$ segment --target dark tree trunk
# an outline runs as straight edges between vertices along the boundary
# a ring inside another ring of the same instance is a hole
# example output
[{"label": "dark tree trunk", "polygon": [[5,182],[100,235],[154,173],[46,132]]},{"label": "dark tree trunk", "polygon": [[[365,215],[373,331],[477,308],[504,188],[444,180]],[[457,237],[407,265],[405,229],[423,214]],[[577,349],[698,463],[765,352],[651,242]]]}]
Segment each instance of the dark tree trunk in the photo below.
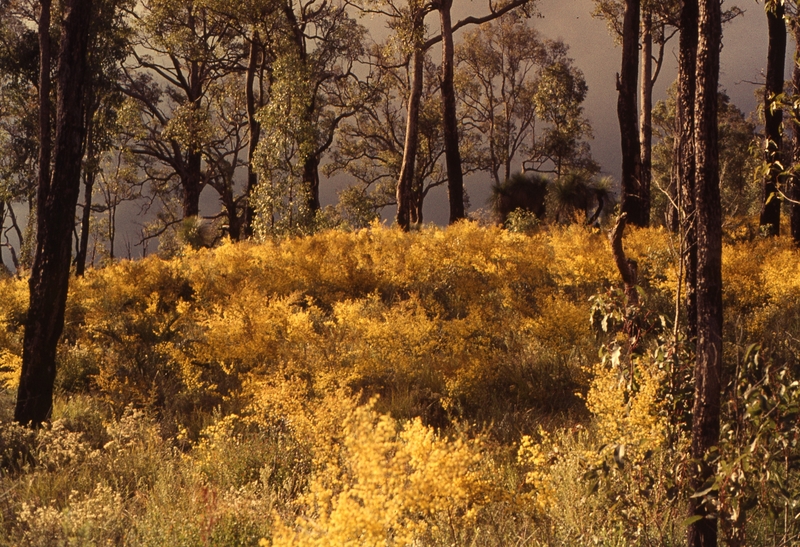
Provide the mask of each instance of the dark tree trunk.
[{"label": "dark tree trunk", "polygon": [[194,217],[199,215],[199,204],[200,194],[202,190],[202,174],[201,170],[202,164],[202,157],[200,151],[191,151],[187,153],[186,171],[181,178],[183,190],[183,214],[184,218]]},{"label": "dark tree trunk", "polygon": [[221,196],[221,199],[228,218],[228,235],[232,241],[237,241],[241,238],[242,224],[242,220],[237,211],[237,205],[233,195],[232,180],[230,180],[226,186]]},{"label": "dark tree trunk", "polygon": [[261,126],[256,117],[255,77],[261,55],[259,32],[255,30],[251,39],[248,64],[246,74],[246,103],[248,118],[249,141],[248,148],[248,174],[246,190],[244,201],[245,205],[243,214],[241,235],[245,237],[253,237],[253,219],[255,215],[255,210],[251,202],[251,198],[258,181],[257,173],[254,166],[255,154],[260,137]]},{"label": "dark tree trunk", "polygon": [[81,229],[80,238],[75,260],[76,269],[75,273],[77,277],[82,277],[85,272],[86,263],[90,230],[93,185],[96,177],[96,173],[93,169],[89,169],[84,174],[84,202],[81,221]]},{"label": "dark tree trunk", "polygon": [[414,186],[411,199],[410,216],[410,223],[418,225],[423,223],[423,212],[424,194],[422,190],[422,184]]},{"label": "dark tree trunk", "polygon": [[640,129],[641,155],[640,180],[640,194],[642,206],[647,213],[647,220],[649,224],[652,170],[652,101],[653,79],[653,53],[652,14],[650,10],[646,10],[642,18],[643,23],[642,32],[642,73],[640,85],[641,89],[641,106]]},{"label": "dark tree trunk", "polygon": [[396,223],[405,231],[409,230],[410,226],[413,205],[412,200],[412,187],[415,169],[415,162],[418,145],[418,126],[419,110],[423,85],[423,71],[424,51],[416,46],[411,59],[411,91],[408,106],[403,158],[396,193],[397,208]]},{"label": "dark tree trunk", "polygon": [[780,235],[780,215],[781,201],[778,196],[778,178],[782,170],[780,166],[782,141],[781,130],[783,111],[777,107],[773,109],[774,97],[783,92],[787,34],[784,19],[784,8],[782,2],[776,2],[775,9],[766,9],[768,25],[768,49],[766,83],[764,93],[765,119],[765,160],[770,167],[763,181],[762,208],[760,216],[760,225],[763,232],[768,235]]},{"label": "dark tree trunk", "polygon": [[[39,81],[39,134],[40,146],[38,156],[39,171],[38,176],[38,186],[39,190],[37,202],[37,207],[39,211],[43,210],[44,202],[46,198],[50,183],[51,141],[51,119],[50,96],[51,84],[50,80],[51,64],[50,19],[51,0],[40,0],[41,10],[38,31],[40,54]],[[42,229],[43,215],[37,215],[37,229]]]},{"label": "dark tree trunk", "polygon": [[448,190],[450,211],[449,222],[451,224],[465,217],[462,163],[459,148],[458,125],[456,111],[456,98],[454,84],[454,48],[451,15],[452,0],[443,0],[439,8],[442,36],[442,78],[441,89],[443,109],[443,131],[448,181]]},{"label": "dark tree trunk", "polygon": [[623,24],[622,64],[617,83],[618,97],[617,109],[620,127],[622,156],[622,212],[627,214],[627,221],[637,226],[647,226],[649,222],[649,209],[643,195],[641,179],[641,156],[637,122],[638,115],[636,101],[637,89],[640,4],[640,0],[626,0]]},{"label": "dark tree trunk", "polygon": [[[789,196],[793,201],[790,206],[791,214],[791,234],[795,245],[800,246],[800,202],[800,182],[800,119],[798,119],[800,112],[795,112],[792,117],[793,135],[793,168],[794,174],[789,180]],[[795,21],[793,25],[793,32],[796,48],[792,78],[794,101],[800,100],[800,21]]]},{"label": "dark tree trunk", "polygon": [[[711,448],[719,443],[722,360],[722,226],[719,181],[718,121],[718,96],[719,62],[721,43],[721,6],[719,0],[700,0],[699,5],[695,107],[696,211],[697,246],[697,333],[694,401],[691,440],[691,456],[697,464],[691,478],[692,489],[697,493],[715,473],[714,464],[707,461]],[[717,545],[717,526],[716,510],[710,499],[710,495],[690,498],[689,514],[704,517],[688,526],[688,547],[713,547]]]},{"label": "dark tree trunk", "polygon": [[675,159],[677,172],[679,216],[684,245],[682,250],[685,281],[685,303],[687,322],[687,332],[689,339],[695,339],[697,332],[697,309],[695,288],[697,284],[697,255],[695,221],[695,163],[694,140],[694,114],[696,58],[698,43],[698,0],[684,0],[681,10],[680,27],[678,89],[676,120],[677,124],[676,150]]},{"label": "dark tree trunk", "polygon": [[318,166],[319,162],[318,157],[314,155],[310,155],[305,161],[303,167],[303,182],[307,189],[307,207],[309,215],[312,220],[321,207],[319,196],[319,171]]},{"label": "dark tree trunk", "polygon": [[[183,187],[183,214],[184,218],[199,216],[199,205],[200,195],[203,189],[202,156],[201,150],[190,145],[187,151],[184,171],[181,175],[181,183]],[[200,102],[203,95],[203,85],[204,79],[203,70],[198,61],[192,61],[189,65],[188,85],[187,95],[192,107],[195,111],[200,109]]]},{"label": "dark tree trunk", "polygon": [[[0,200],[0,231],[2,231],[4,227],[5,213],[5,201]],[[5,271],[5,265],[3,259],[3,247],[0,243],[0,271]]]},{"label": "dark tree trunk", "polygon": [[[83,173],[84,181],[84,201],[81,222],[81,230],[77,253],[75,259],[76,276],[81,277],[84,275],[86,262],[90,228],[93,187],[97,171],[94,161],[94,139],[91,108],[87,108],[85,123],[86,125],[86,157],[88,161]],[[91,96],[87,92],[87,103],[91,104]]]},{"label": "dark tree trunk", "polygon": [[25,324],[22,368],[14,419],[21,423],[37,426],[47,420],[51,412],[53,391],[56,371],[55,360],[57,342],[62,332],[67,294],[71,253],[71,238],[80,183],[83,134],[83,88],[86,77],[86,63],[89,25],[91,18],[91,0],[65,0],[65,17],[62,24],[61,41],[57,78],[58,92],[54,165],[51,183],[46,187],[40,187],[39,232],[37,236],[37,246],[29,282],[30,290],[30,304]]}]

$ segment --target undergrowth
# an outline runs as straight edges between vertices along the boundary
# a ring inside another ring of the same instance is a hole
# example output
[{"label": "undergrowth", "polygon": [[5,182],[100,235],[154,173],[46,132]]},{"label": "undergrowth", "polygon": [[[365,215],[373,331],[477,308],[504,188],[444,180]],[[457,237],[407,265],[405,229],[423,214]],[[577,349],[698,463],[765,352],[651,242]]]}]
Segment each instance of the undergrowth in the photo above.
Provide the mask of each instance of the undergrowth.
[{"label": "undergrowth", "polygon": [[[514,232],[462,223],[444,230],[431,228],[408,234],[378,226],[352,233],[336,231],[260,244],[228,243],[214,249],[183,250],[174,258],[119,262],[71,281],[64,336],[58,352],[57,398],[51,425],[33,432],[11,422],[27,294],[24,279],[0,281],[0,545],[477,545],[679,545],[685,532],[685,453],[690,344],[673,338],[676,242],[664,230],[638,230],[626,236],[626,253],[638,261],[643,307],[626,309],[616,288],[619,281],[604,233],[577,226]],[[751,545],[792,544],[798,531],[798,356],[800,340],[800,256],[785,239],[733,243],[724,248],[726,371],[730,404],[717,462],[718,478],[705,494],[722,516],[724,539],[746,537]]]}]

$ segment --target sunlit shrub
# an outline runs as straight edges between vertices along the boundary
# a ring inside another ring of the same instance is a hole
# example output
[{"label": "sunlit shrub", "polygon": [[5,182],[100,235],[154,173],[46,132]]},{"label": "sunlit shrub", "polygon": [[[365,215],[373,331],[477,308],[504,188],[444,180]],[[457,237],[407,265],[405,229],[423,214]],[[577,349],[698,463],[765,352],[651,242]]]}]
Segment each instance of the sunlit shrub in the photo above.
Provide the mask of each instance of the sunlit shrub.
[{"label": "sunlit shrub", "polygon": [[[676,421],[686,422],[688,343],[673,339],[674,298],[678,284],[677,241],[665,230],[629,230],[624,243],[627,254],[638,262],[642,307],[632,310],[620,305],[619,277],[604,232],[577,225],[519,233],[464,221],[446,229],[424,227],[410,234],[376,225],[355,232],[331,231],[255,244],[226,242],[214,249],[183,247],[174,258],[114,263],[71,282],[64,338],[58,349],[57,395],[52,426],[35,432],[9,424],[19,369],[27,292],[25,280],[0,279],[0,419],[0,487],[0,545],[33,544],[32,526],[54,542],[160,545],[254,544],[262,537],[277,544],[365,544],[368,537],[384,544],[443,545],[583,544],[676,545],[683,541],[681,471],[687,465],[685,439]],[[760,354],[786,374],[769,380],[794,395],[800,326],[799,255],[785,239],[729,243],[724,248],[726,375],[742,369],[743,341],[761,341]],[[762,424],[750,413],[724,448],[728,493],[721,510],[733,519],[739,484],[779,495],[780,488],[732,465],[754,442],[748,435]],[[758,398],[793,405],[754,375],[737,400],[745,410]],[[766,502],[750,512],[755,538],[778,520],[766,514]],[[95,505],[102,502],[127,516],[110,526]],[[593,308],[609,315],[606,333],[591,330]],[[762,438],[755,452],[775,454],[774,445]]]},{"label": "sunlit shrub", "polygon": [[277,527],[272,546],[412,545],[424,538],[428,544],[457,542],[470,535],[481,505],[485,503],[488,486],[478,469],[481,457],[479,441],[449,440],[441,438],[417,419],[402,426],[386,415],[379,415],[369,406],[356,408],[343,425],[343,439],[338,463],[332,463],[312,479],[309,492],[301,502],[307,509],[297,521],[281,524]]}]

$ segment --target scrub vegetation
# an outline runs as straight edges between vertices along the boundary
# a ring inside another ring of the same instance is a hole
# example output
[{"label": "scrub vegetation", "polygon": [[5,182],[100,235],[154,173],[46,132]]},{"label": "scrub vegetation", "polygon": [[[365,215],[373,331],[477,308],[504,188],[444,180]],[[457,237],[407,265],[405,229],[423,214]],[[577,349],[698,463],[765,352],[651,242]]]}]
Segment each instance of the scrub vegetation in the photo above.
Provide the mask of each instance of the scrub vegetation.
[{"label": "scrub vegetation", "polygon": [[28,289],[24,278],[0,279],[0,545],[254,545],[291,546],[677,545],[685,543],[687,496],[708,496],[720,521],[720,541],[730,545],[791,545],[800,541],[800,448],[797,424],[800,407],[800,257],[788,238],[755,238],[744,232],[727,234],[723,254],[725,316],[722,432],[719,447],[708,455],[718,471],[701,492],[687,488],[692,380],[691,345],[674,330],[679,245],[673,234],[656,228],[629,231],[624,242],[626,254],[639,264],[639,305],[628,306],[605,233],[582,225],[535,227],[521,233],[464,221],[449,227],[405,232],[376,224],[358,231],[333,230],[261,243],[231,241],[213,249],[181,247],[173,257],[116,262],[72,280],[57,361],[56,397],[51,421],[37,430],[17,425],[11,415],[19,372]]}]

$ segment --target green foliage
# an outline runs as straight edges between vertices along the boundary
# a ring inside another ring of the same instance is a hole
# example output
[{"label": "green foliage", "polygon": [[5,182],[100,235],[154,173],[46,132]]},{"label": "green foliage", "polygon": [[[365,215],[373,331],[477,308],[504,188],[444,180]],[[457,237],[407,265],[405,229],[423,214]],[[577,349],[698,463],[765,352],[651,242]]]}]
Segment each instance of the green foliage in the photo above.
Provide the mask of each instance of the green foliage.
[{"label": "green foliage", "polygon": [[[720,184],[723,219],[729,232],[733,234],[744,228],[753,214],[757,214],[760,201],[760,179],[758,172],[761,150],[756,138],[754,123],[731,102],[726,93],[720,92],[719,97],[720,166]],[[654,106],[653,117],[654,134],[660,139],[653,147],[653,182],[657,189],[653,194],[653,217],[663,223],[669,203],[669,194],[674,175],[673,166],[675,139],[675,86],[670,86],[667,101],[660,101]]]},{"label": "green foliage", "polygon": [[534,213],[518,208],[510,212],[504,224],[506,229],[512,232],[524,233],[529,234],[534,232],[539,228],[540,220]]},{"label": "green foliage", "polygon": [[[527,170],[556,173],[559,177],[569,169],[585,169],[596,171],[586,140],[591,138],[591,127],[584,117],[582,104],[588,91],[583,74],[568,56],[568,48],[563,42],[543,39],[519,13],[513,12],[464,35],[463,44],[455,50],[458,67],[456,85],[465,123],[465,140],[470,143],[470,154],[464,158],[473,169],[489,172],[497,186],[510,177],[512,166],[521,162]],[[481,136],[470,141],[470,134]]]},{"label": "green foliage", "polygon": [[[744,349],[737,363],[736,373],[728,389],[732,394],[724,409],[727,417],[722,429],[716,480],[711,488],[718,493],[719,501],[718,509],[724,517],[723,530],[728,538],[761,544],[776,543],[790,544],[800,539],[800,528],[797,517],[800,513],[800,490],[797,486],[800,478],[800,434],[797,425],[800,414],[800,382],[797,371],[784,364],[778,365],[765,359],[757,345],[754,344]],[[748,527],[745,523],[755,515],[760,517],[758,527]]]}]

